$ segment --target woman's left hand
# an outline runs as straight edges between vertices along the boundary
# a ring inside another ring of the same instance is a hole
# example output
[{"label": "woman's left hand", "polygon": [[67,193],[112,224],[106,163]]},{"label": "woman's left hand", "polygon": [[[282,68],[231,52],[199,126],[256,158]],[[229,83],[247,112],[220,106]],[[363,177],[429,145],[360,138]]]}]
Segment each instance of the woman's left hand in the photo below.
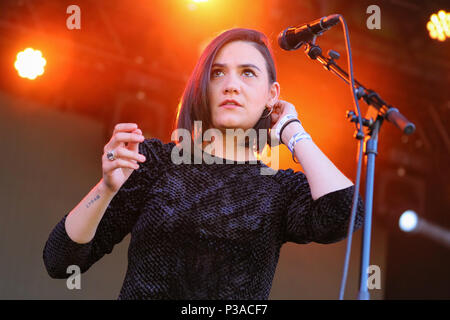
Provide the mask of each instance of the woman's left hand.
[{"label": "woman's left hand", "polygon": [[290,114],[294,115],[298,119],[298,115],[296,109],[294,105],[286,101],[280,100],[279,100],[274,104],[273,108],[274,108],[271,114],[272,126],[271,131],[271,135],[275,141],[279,143],[279,142],[276,136],[275,132],[279,122],[285,115]]}]

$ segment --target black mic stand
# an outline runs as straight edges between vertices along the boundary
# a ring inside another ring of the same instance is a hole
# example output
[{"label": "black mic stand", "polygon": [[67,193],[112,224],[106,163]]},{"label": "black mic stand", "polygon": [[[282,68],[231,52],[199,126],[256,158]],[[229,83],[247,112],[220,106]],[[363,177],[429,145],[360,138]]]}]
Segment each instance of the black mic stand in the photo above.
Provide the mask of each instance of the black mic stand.
[{"label": "black mic stand", "polygon": [[[393,123],[405,134],[410,135],[415,131],[415,125],[404,117],[397,109],[387,104],[375,91],[368,89],[361,85],[358,81],[354,80],[356,93],[358,100],[362,98],[367,103],[369,107],[365,117],[362,121],[363,126],[367,127],[370,138],[364,141],[364,149],[367,156],[366,191],[365,192],[365,211],[363,231],[363,241],[361,254],[360,287],[358,297],[359,300],[369,300],[370,296],[368,290],[368,272],[370,253],[370,242],[374,183],[375,157],[377,153],[378,137],[382,123],[386,120]],[[348,84],[351,82],[347,73],[338,66],[335,62],[341,56],[336,51],[328,50],[328,58],[323,56],[321,48],[315,44],[316,36],[312,41],[306,44],[305,52],[309,58],[320,62],[326,70],[330,71]],[[353,111],[347,111],[346,115],[350,122],[358,123],[358,115]],[[356,130],[354,136],[356,139],[360,140],[364,138],[363,132]]]}]

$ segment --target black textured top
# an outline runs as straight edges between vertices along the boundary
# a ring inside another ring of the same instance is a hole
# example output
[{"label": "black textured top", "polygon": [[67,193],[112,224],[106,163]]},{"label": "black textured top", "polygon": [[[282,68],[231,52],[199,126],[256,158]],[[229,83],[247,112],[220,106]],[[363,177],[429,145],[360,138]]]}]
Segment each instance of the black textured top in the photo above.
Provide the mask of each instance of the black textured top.
[{"label": "black textured top", "polygon": [[[255,163],[250,161],[228,163],[174,164],[171,159],[171,152],[175,142],[164,143],[154,137],[139,144],[139,153],[146,155],[146,161],[132,173],[111,201],[100,222],[93,239],[88,243],[80,244],[71,240],[65,231],[65,221],[67,214],[59,221],[51,232],[43,250],[43,260],[48,273],[53,278],[68,278],[66,271],[69,265],[78,265],[82,273],[106,254],[130,232],[131,236],[128,253],[128,268],[118,299],[268,299],[281,247],[286,242],[305,244],[310,242],[331,243],[344,239],[347,235],[354,186],[329,193],[313,201],[305,174],[291,169],[272,171],[276,174],[261,174],[261,168],[272,170],[259,160]],[[363,225],[363,202],[359,194],[355,231]]]}]

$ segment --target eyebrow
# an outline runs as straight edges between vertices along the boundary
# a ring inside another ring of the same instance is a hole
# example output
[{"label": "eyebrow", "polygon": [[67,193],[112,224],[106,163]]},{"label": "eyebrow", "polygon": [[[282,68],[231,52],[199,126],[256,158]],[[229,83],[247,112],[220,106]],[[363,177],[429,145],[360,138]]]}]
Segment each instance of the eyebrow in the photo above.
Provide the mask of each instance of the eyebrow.
[{"label": "eyebrow", "polygon": [[[254,68],[261,72],[261,71],[256,65],[250,64],[242,64],[238,65],[239,68],[243,68],[250,67]],[[215,63],[211,66],[214,67],[226,67],[226,65],[224,64],[219,63]]]}]

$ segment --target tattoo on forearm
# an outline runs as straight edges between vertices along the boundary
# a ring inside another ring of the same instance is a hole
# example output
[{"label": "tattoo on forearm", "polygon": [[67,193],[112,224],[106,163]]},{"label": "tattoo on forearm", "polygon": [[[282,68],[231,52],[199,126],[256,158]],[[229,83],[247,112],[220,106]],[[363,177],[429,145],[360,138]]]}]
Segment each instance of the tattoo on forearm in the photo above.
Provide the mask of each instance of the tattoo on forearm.
[{"label": "tattoo on forearm", "polygon": [[96,201],[100,198],[100,195],[96,195],[94,199],[90,200],[86,206],[86,208],[88,208]]}]

